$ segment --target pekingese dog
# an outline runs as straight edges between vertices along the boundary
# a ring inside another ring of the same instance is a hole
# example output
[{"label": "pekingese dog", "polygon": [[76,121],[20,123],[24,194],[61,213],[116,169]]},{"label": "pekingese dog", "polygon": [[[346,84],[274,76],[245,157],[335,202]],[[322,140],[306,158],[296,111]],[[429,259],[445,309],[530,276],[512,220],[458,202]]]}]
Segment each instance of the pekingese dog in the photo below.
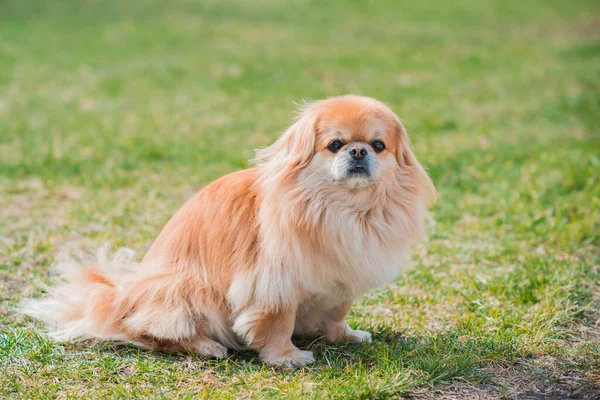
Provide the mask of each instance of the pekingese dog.
[{"label": "pekingese dog", "polygon": [[349,95],[314,102],[301,108],[298,120],[273,144],[257,152],[256,167],[232,173],[208,185],[184,205],[167,224],[140,263],[135,262],[130,250],[122,249],[109,258],[102,250],[95,262],[87,264],[70,258],[58,263],[61,282],[40,299],[27,301],[24,312],[49,324],[55,339],[91,338],[129,342],[150,350],[176,352],[192,351],[207,357],[224,358],[228,349],[254,348],[268,364],[296,367],[314,362],[312,352],[299,350],[291,341],[293,335],[321,335],[329,341],[370,342],[370,333],[352,328],[344,321],[353,300],[370,289],[382,286],[393,280],[407,263],[410,249],[422,235],[427,210],[436,198],[436,191],[430,179],[411,151],[406,131],[396,115],[384,104],[372,98]]}]

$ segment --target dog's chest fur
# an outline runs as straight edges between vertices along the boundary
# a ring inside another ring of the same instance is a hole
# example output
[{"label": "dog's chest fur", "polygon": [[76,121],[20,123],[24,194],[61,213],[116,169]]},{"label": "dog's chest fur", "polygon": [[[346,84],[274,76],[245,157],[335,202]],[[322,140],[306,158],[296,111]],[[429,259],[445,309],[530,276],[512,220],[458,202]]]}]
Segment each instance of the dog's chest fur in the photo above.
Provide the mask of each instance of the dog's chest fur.
[{"label": "dog's chest fur", "polygon": [[300,271],[308,268],[313,279],[301,279],[308,299],[318,297],[321,304],[333,304],[352,299],[373,288],[382,286],[394,279],[407,264],[409,247],[401,233],[403,216],[399,213],[388,213],[389,218],[385,219],[382,212],[372,213],[370,218],[361,213],[346,209],[331,209],[324,217],[320,231],[326,238],[303,237],[292,242],[305,244],[303,251],[292,252],[301,256],[298,262]]}]

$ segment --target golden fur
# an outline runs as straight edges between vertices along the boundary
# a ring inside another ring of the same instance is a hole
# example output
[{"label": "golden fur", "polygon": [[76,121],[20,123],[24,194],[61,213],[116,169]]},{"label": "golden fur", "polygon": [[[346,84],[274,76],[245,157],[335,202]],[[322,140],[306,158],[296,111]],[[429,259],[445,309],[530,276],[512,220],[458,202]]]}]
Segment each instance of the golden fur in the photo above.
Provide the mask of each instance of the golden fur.
[{"label": "golden fur", "polygon": [[[271,364],[297,366],[314,361],[312,352],[298,350],[290,341],[293,334],[323,335],[328,340],[370,341],[370,333],[349,328],[345,320],[353,300],[370,289],[387,284],[397,276],[406,264],[410,249],[422,235],[426,210],[436,198],[434,186],[413,154],[404,128],[394,113],[378,100],[357,96],[342,96],[315,102],[303,108],[297,121],[271,146],[257,152],[256,167],[227,175],[207,186],[185,204],[166,225],[140,264],[135,262],[131,251],[122,248],[109,258],[104,249],[99,253],[98,260],[90,264],[68,258],[59,263],[63,280],[42,299],[28,301],[24,312],[51,324],[55,339],[87,338],[124,341],[157,351],[193,351],[206,356],[222,358],[231,349],[251,348],[258,351],[262,359]],[[372,175],[355,177],[343,170],[344,152],[353,143],[368,148]],[[326,148],[333,139],[341,139],[346,147],[336,154]],[[376,139],[382,140],[387,148],[376,154],[369,145]]]}]

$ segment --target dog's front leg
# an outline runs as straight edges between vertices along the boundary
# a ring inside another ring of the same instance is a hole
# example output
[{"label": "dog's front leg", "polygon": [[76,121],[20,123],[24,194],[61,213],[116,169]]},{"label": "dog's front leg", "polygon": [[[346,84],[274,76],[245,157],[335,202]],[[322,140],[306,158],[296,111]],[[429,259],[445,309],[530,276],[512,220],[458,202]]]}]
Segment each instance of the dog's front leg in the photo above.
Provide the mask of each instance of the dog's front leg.
[{"label": "dog's front leg", "polygon": [[371,342],[371,335],[369,332],[358,330],[352,330],[345,320],[353,302],[349,301],[340,304],[327,312],[324,316],[322,320],[321,330],[326,339],[330,341],[368,342]]},{"label": "dog's front leg", "polygon": [[283,307],[276,310],[259,309],[254,307],[250,307],[241,312],[234,322],[233,328],[235,332],[246,340],[248,347],[258,351],[261,359],[269,364],[291,367],[297,367],[315,362],[312,352],[300,350],[292,343],[291,339],[294,329],[296,310],[289,307]]}]

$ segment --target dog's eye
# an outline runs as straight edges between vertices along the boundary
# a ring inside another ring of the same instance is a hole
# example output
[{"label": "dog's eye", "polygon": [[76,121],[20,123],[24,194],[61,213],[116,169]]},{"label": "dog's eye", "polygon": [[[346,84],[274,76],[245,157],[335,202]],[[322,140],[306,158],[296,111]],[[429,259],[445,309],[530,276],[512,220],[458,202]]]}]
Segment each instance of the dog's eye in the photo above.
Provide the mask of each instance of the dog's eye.
[{"label": "dog's eye", "polygon": [[384,142],[380,140],[376,140],[372,142],[372,146],[375,151],[375,152],[379,153],[386,149]]},{"label": "dog's eye", "polygon": [[343,146],[345,144],[339,140],[332,140],[334,141],[330,142],[328,146],[327,145],[328,150],[334,153],[338,152]]}]

